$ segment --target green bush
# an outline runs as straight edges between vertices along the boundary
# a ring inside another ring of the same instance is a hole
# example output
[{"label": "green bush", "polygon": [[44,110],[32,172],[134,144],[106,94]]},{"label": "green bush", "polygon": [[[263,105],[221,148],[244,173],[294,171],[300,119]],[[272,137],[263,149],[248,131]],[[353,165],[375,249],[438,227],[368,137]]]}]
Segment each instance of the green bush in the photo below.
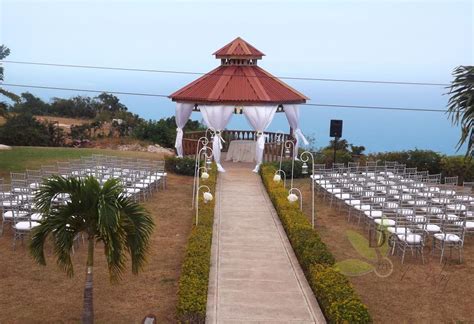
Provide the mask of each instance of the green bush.
[{"label": "green bush", "polygon": [[185,157],[181,158],[175,157],[169,157],[165,159],[165,166],[166,170],[177,174],[185,175],[190,176],[194,176],[195,168],[195,159],[193,158]]},{"label": "green bush", "polygon": [[289,203],[287,199],[288,191],[284,188],[282,183],[274,183],[273,177],[276,170],[275,166],[270,164],[263,164],[260,170],[262,180],[273,203],[295,253],[313,291],[320,304],[323,312],[330,323],[368,323],[372,321],[366,306],[360,300],[347,278],[333,267],[335,259],[317,233],[313,230],[309,221],[305,214],[299,210],[298,205]]},{"label": "green bush", "polygon": [[[158,144],[164,147],[170,148],[174,148],[175,141],[176,135],[176,126],[175,117],[164,118],[159,120],[150,120],[140,123],[133,131],[133,136],[138,139],[143,140],[150,141]],[[192,131],[205,129],[204,126],[197,121],[190,120],[187,123],[183,131]]]},{"label": "green bush", "polygon": [[309,283],[317,298],[329,322],[336,323],[367,323],[371,322],[371,318],[365,305],[358,298],[352,286],[346,277],[334,268],[319,264],[315,264],[310,267],[309,274]]},{"label": "green bush", "polygon": [[[181,323],[205,323],[210,264],[214,210],[214,200],[205,204],[201,194],[199,200],[199,226],[193,226],[187,245],[185,256],[178,285],[177,317]],[[216,182],[217,178],[217,169],[214,163],[209,173],[210,177],[201,183],[208,185],[213,193],[215,193]]]},{"label": "green bush", "polygon": [[[292,161],[291,160],[287,161],[282,161],[281,168],[285,173],[288,179],[289,178],[291,177],[292,169]],[[303,163],[300,161],[296,161],[295,159],[294,168],[294,173],[293,177],[296,178],[301,178],[305,176],[302,173],[302,167]],[[272,164],[277,170],[279,167],[279,162],[273,162]]]},{"label": "green bush", "polygon": [[474,159],[470,158],[466,158],[463,156],[447,156],[442,158],[441,163],[440,163],[443,176],[446,177],[459,176],[459,184],[461,184],[465,181],[474,181]]},{"label": "green bush", "polygon": [[6,123],[0,127],[0,143],[8,145],[19,146],[61,146],[64,141],[64,135],[61,129],[57,127],[52,123],[42,123],[37,120],[30,114],[21,113],[8,117]]},{"label": "green bush", "polygon": [[429,150],[420,150],[416,149],[414,150],[394,152],[387,152],[371,154],[368,156],[368,160],[375,161],[379,160],[383,166],[385,161],[395,161],[401,164],[406,164],[407,167],[411,168],[416,167],[420,171],[424,170],[428,170],[430,174],[436,174],[441,173],[441,161],[444,156],[436,152]]}]

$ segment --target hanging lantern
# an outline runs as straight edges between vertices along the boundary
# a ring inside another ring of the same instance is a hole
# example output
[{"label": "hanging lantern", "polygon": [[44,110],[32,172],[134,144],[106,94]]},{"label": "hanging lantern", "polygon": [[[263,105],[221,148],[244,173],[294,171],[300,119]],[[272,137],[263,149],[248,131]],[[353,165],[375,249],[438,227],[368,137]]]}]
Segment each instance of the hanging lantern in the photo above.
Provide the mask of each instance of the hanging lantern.
[{"label": "hanging lantern", "polygon": [[304,162],[302,166],[302,174],[306,175],[307,173],[308,175],[308,166],[306,162]]},{"label": "hanging lantern", "polygon": [[209,192],[204,192],[203,195],[204,203],[206,203],[213,200],[213,195]]},{"label": "hanging lantern", "polygon": [[279,174],[275,174],[273,178],[273,181],[277,183],[281,181],[281,176]]},{"label": "hanging lantern", "polygon": [[292,193],[288,195],[287,198],[290,203],[296,202],[298,200],[298,196],[295,194]]},{"label": "hanging lantern", "polygon": [[288,146],[287,148],[286,146],[285,151],[285,156],[286,158],[290,158],[291,154],[291,152]]},{"label": "hanging lantern", "polygon": [[204,170],[201,175],[201,179],[205,180],[209,178],[209,174],[208,174],[207,170]]},{"label": "hanging lantern", "polygon": [[210,157],[207,157],[206,159],[206,163],[207,167],[210,167],[212,163],[212,161]]}]

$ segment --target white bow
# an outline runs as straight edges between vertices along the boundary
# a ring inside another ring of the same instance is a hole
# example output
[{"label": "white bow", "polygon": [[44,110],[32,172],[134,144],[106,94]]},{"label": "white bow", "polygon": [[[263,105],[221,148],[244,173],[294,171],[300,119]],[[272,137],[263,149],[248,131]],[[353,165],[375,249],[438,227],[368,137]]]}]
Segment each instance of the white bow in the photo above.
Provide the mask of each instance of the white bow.
[{"label": "white bow", "polygon": [[218,137],[219,148],[222,149],[223,147],[223,143],[225,143],[225,141],[222,136],[220,130],[217,130],[216,132],[215,130],[214,141],[216,136]]},{"label": "white bow", "polygon": [[176,128],[177,133],[175,143],[175,148],[176,148],[178,152],[178,156],[181,157],[182,155],[180,153],[180,149],[182,146],[183,135],[183,131],[182,128],[178,128],[180,127]]},{"label": "white bow", "polygon": [[258,131],[257,134],[257,141],[258,147],[262,150],[264,150],[265,146],[265,139],[269,137],[268,135],[261,131]]},{"label": "white bow", "polygon": [[308,145],[309,143],[307,139],[305,137],[300,128],[298,128],[294,131],[297,136],[298,137],[303,141],[304,145]]}]

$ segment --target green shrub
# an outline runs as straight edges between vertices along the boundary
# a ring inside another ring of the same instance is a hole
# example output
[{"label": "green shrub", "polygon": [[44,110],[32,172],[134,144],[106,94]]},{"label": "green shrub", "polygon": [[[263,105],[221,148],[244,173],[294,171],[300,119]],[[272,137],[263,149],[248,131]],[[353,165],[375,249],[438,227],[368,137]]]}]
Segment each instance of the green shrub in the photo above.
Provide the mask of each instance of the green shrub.
[{"label": "green shrub", "polygon": [[276,170],[275,166],[270,164],[263,164],[260,170],[261,177],[289,239],[295,253],[313,291],[320,304],[323,312],[330,323],[368,323],[372,321],[366,306],[360,300],[347,278],[333,267],[335,259],[317,233],[313,230],[309,221],[305,214],[299,210],[298,205],[289,203],[287,199],[288,191],[284,188],[282,183],[274,183],[273,177]]},{"label": "green shrub", "polygon": [[466,158],[463,156],[447,156],[442,158],[441,163],[440,163],[443,176],[446,177],[459,176],[459,184],[461,184],[465,181],[474,181],[474,159],[470,158]]},{"label": "green shrub", "polygon": [[309,283],[317,298],[329,322],[334,323],[371,323],[371,318],[366,307],[358,298],[352,286],[346,277],[334,268],[323,265],[316,264],[311,266],[309,273]]},{"label": "green shrub", "polygon": [[[145,121],[141,123],[134,128],[133,132],[133,136],[138,139],[150,141],[158,144],[164,147],[173,148],[175,143],[176,133],[176,127],[175,116],[167,118],[163,118],[159,120],[151,120]],[[192,131],[205,129],[202,124],[197,121],[189,120],[186,124],[184,131]]]},{"label": "green shrub", "polygon": [[[289,178],[291,177],[292,169],[292,161],[291,160],[287,161],[282,161],[281,168],[285,173],[288,179]],[[295,161],[294,166],[294,173],[293,177],[296,178],[301,178],[306,176],[302,174],[302,167],[303,163],[300,161]],[[279,162],[273,162],[272,164],[277,170],[279,167]]]},{"label": "green shrub", "polygon": [[[214,200],[205,204],[201,194],[199,197],[199,225],[192,228],[187,245],[185,256],[178,285],[177,317],[181,323],[205,323],[208,288],[212,238],[212,234],[214,211]],[[217,178],[217,169],[214,163],[209,173],[210,177],[201,183],[206,185],[215,193],[216,182]]]},{"label": "green shrub", "polygon": [[371,154],[368,157],[369,160],[375,161],[379,160],[383,166],[385,161],[395,161],[401,164],[406,164],[406,166],[410,168],[415,167],[420,171],[424,170],[428,170],[430,174],[436,174],[441,173],[441,165],[440,163],[443,157],[444,156],[436,152],[429,150],[420,150],[417,149],[413,150],[394,152],[387,152]]},{"label": "green shrub", "polygon": [[193,158],[185,157],[181,158],[175,157],[169,157],[165,159],[165,166],[166,170],[177,174],[185,175],[190,176],[194,176],[195,168],[195,159]]},{"label": "green shrub", "polygon": [[8,145],[21,146],[60,146],[63,144],[64,136],[63,131],[52,123],[42,123],[35,119],[33,115],[24,113],[20,113],[9,117],[4,125],[0,127],[0,143]]}]

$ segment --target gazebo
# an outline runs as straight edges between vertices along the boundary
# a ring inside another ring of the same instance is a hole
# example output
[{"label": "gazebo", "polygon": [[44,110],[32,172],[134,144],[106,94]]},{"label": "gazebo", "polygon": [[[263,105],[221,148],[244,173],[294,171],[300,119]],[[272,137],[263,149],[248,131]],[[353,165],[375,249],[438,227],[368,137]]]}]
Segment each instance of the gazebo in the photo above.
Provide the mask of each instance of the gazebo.
[{"label": "gazebo", "polygon": [[[187,153],[183,148],[184,133],[183,129],[193,111],[201,111],[206,126],[216,131],[213,142],[213,155],[219,171],[225,171],[221,165],[221,150],[226,142],[224,138],[230,140],[245,137],[256,141],[255,155],[256,167],[253,171],[257,172],[262,161],[266,145],[275,142],[276,134],[265,132],[276,112],[284,112],[290,125],[290,134],[285,134],[284,139],[293,137],[296,139],[295,152],[300,139],[304,144],[308,143],[299,127],[299,104],[305,103],[308,98],[258,66],[257,62],[265,55],[260,51],[239,37],[212,54],[222,62],[220,66],[168,96],[176,103],[176,114],[177,134],[175,146],[179,157]],[[226,131],[225,129],[233,114],[243,114],[255,131]]]}]

